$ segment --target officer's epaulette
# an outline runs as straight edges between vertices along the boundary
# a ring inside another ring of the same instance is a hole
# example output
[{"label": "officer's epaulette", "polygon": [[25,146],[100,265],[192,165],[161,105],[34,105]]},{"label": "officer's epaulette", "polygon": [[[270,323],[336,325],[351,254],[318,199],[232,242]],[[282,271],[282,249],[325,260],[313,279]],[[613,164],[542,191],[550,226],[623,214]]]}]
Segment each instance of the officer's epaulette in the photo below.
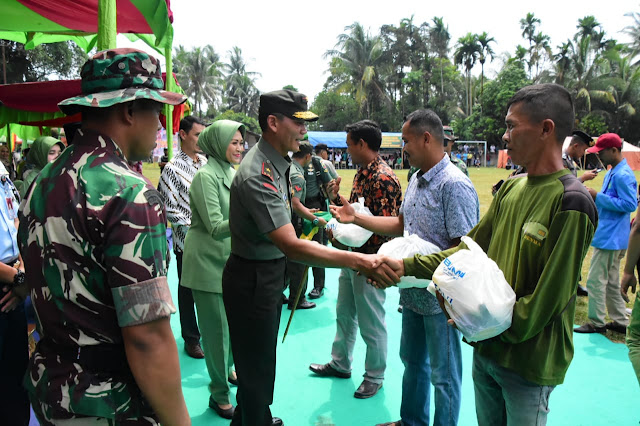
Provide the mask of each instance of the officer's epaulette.
[{"label": "officer's epaulette", "polygon": [[268,177],[271,181],[275,183],[274,178],[273,172],[270,164],[266,162],[263,162],[262,165],[261,174],[264,176]]}]

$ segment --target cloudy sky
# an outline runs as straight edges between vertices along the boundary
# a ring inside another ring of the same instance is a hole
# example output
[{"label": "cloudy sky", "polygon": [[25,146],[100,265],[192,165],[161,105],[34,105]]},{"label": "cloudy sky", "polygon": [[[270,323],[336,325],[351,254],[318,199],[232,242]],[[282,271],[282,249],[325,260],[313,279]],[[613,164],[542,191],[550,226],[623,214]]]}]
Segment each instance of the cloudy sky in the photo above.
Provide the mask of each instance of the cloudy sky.
[{"label": "cloudy sky", "polygon": [[[587,15],[594,15],[610,38],[623,42],[629,39],[620,31],[634,21],[624,13],[640,11],[640,0],[538,0],[530,2],[489,0],[484,2],[467,0],[430,2],[422,0],[386,1],[373,0],[367,1],[331,0],[317,1],[259,1],[255,0],[215,2],[204,0],[175,0],[170,3],[174,14],[174,46],[181,44],[188,48],[208,44],[212,45],[225,62],[228,50],[235,46],[240,47],[249,64],[248,69],[263,74],[257,81],[257,86],[262,92],[279,89],[290,83],[312,98],[321,90],[327,75],[328,62],[322,55],[335,45],[337,36],[344,32],[344,28],[357,20],[374,35],[383,24],[398,25],[401,19],[414,15],[414,23],[430,22],[434,16],[443,17],[452,37],[452,48],[457,39],[468,32],[480,33],[485,31],[495,38],[494,50],[498,56],[505,52],[513,52],[517,44],[528,45],[522,37],[519,21],[532,11],[542,22],[538,29],[551,37],[551,44],[553,48],[575,35],[577,20]],[[500,59],[485,67],[491,77],[500,66]],[[143,44],[135,45],[146,50]]]}]

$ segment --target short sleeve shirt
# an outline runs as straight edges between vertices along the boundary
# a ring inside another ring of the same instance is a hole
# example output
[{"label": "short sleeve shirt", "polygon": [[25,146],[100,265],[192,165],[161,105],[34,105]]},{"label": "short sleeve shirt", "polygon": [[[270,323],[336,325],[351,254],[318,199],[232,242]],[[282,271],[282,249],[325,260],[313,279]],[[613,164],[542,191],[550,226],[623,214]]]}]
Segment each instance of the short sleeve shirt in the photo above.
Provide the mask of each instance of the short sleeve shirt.
[{"label": "short sleeve shirt", "polygon": [[[312,198],[316,197],[320,194],[320,190],[317,173],[319,173],[319,178],[322,184],[326,184],[332,180],[331,174],[327,168],[322,162],[321,158],[314,155],[311,162],[307,165],[305,177],[307,184],[307,196]],[[316,170],[314,163],[319,166],[319,170]]]},{"label": "short sleeve shirt", "polygon": [[[402,193],[400,183],[393,171],[382,158],[379,156],[366,166],[361,167],[354,177],[349,203],[357,203],[359,198],[364,198],[364,203],[369,209],[374,216],[397,216],[399,211],[402,200]],[[390,240],[392,238],[375,234],[361,247],[353,250],[364,253],[376,253],[382,244]]]},{"label": "short sleeve shirt", "polygon": [[[142,324],[170,316],[175,310],[166,279],[166,218],[161,195],[140,175],[130,169],[120,149],[112,139],[92,131],[79,130],[72,145],[55,162],[45,166],[20,206],[19,246],[26,265],[26,280],[42,329],[42,336],[57,347],[70,349],[93,345],[123,345],[121,328]],[[37,350],[30,360],[29,374],[25,380],[26,389],[62,418],[76,414],[109,418],[154,417],[133,379],[113,377],[84,370],[75,363]]]},{"label": "short sleeve shirt", "polygon": [[[431,242],[443,250],[451,247],[455,239],[467,234],[479,222],[479,203],[478,196],[471,182],[449,159],[448,155],[444,155],[443,159],[432,168],[425,173],[419,172],[413,176],[408,186],[400,212],[403,216],[404,230],[410,234],[415,234],[426,241]],[[422,315],[433,315],[441,312],[438,302],[426,289],[410,288],[400,290],[400,304]]]},{"label": "short sleeve shirt", "polygon": [[231,250],[233,254],[247,259],[258,260],[270,260],[282,258],[284,254],[268,239],[267,234],[281,227],[291,223],[291,192],[289,178],[290,158],[279,153],[265,140],[261,138],[257,144],[250,150],[242,161],[233,179],[230,192],[230,217],[229,222],[231,234]]},{"label": "short sleeve shirt", "polygon": [[304,204],[306,197],[306,182],[304,174],[305,172],[304,168],[296,161],[292,161],[290,171],[291,190],[293,197],[297,198]]},{"label": "short sleeve shirt", "polygon": [[0,182],[0,192],[3,198],[0,202],[0,262],[7,263],[17,259],[19,254],[17,242],[17,230],[14,223],[18,213],[18,203],[15,197],[12,183],[8,179],[4,182]]}]

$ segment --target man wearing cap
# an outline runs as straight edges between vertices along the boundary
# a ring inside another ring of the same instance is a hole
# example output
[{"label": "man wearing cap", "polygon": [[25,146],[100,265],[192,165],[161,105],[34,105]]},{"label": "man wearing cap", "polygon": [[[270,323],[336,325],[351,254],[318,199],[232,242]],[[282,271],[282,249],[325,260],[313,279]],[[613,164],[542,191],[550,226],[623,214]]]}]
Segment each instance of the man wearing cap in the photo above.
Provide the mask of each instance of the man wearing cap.
[{"label": "man wearing cap", "polygon": [[[303,225],[302,220],[306,219],[321,228],[325,227],[327,223],[323,218],[317,218],[313,214],[305,205],[307,183],[305,177],[305,168],[312,161],[313,149],[312,145],[307,141],[303,140],[300,144],[299,151],[293,153],[290,172],[290,177],[292,192],[292,222],[298,239],[302,233]],[[289,262],[287,265],[287,275],[289,279],[289,296],[288,309],[293,309],[296,295],[300,286],[302,285],[301,297],[295,309],[309,309],[317,307],[315,303],[307,301],[305,295],[307,284],[306,280],[301,284],[304,273],[305,265],[297,262]],[[321,267],[323,274],[325,270]]]},{"label": "man wearing cap", "polygon": [[[576,161],[583,157],[587,148],[594,146],[593,139],[585,132],[578,130],[574,130],[572,133],[572,137],[568,147],[563,153],[562,159],[564,167],[571,171],[572,174],[577,177],[577,166]],[[578,178],[582,183],[594,179],[598,173],[596,170],[588,170],[584,174]]]},{"label": "man wearing cap", "polygon": [[178,277],[178,303],[180,319],[181,332],[184,342],[184,350],[190,357],[200,359],[205,357],[200,342],[200,333],[196,318],[193,295],[191,289],[182,285],[182,263],[185,238],[191,224],[192,215],[189,200],[189,191],[193,178],[198,170],[207,163],[207,158],[199,153],[200,149],[197,144],[199,135],[205,128],[205,123],[200,119],[194,116],[187,116],[180,121],[179,137],[181,142],[180,150],[175,157],[168,161],[161,173],[158,188],[164,199],[167,217],[172,226],[172,237]]},{"label": "man wearing cap", "polygon": [[66,114],[82,113],[82,125],[70,147],[55,161],[45,166],[30,188],[20,208],[19,246],[26,265],[26,280],[41,326],[41,338],[31,359],[25,384],[40,424],[83,423],[188,425],[190,421],[182,393],[178,354],[168,318],[175,312],[166,278],[166,219],[162,197],[143,177],[129,168],[128,161],[147,159],[154,146],[159,124],[158,118],[164,104],[178,105],[187,99],[182,95],[164,91],[159,60],[137,49],[115,49],[96,53],[82,66],[82,95],[62,101],[58,106]]},{"label": "man wearing cap", "polygon": [[327,168],[332,179],[338,179],[339,177],[335,169],[333,162],[329,160],[328,151],[328,147],[325,143],[320,143],[315,146],[315,154],[321,158],[323,163]]},{"label": "man wearing cap", "polygon": [[[587,189],[595,201],[599,217],[598,225],[591,244],[594,248],[587,280],[587,289],[589,294],[588,311],[589,322],[573,330],[578,333],[606,333],[607,329],[625,334],[628,323],[625,303],[620,292],[620,279],[619,274],[620,262],[626,251],[630,234],[630,213],[637,208],[637,183],[633,172],[622,155],[622,141],[617,134],[608,133],[600,136],[595,145],[586,151],[590,153],[596,153],[605,166],[611,166],[605,176],[600,194],[591,188]],[[607,311],[612,321],[605,324],[605,315]]]},{"label": "man wearing cap", "polygon": [[231,254],[223,272],[223,297],[229,324],[231,342],[238,378],[237,405],[232,422],[233,426],[262,426],[283,424],[282,420],[272,417],[269,406],[273,401],[277,338],[285,279],[286,259],[321,267],[348,267],[388,283],[397,282],[397,277],[390,268],[380,264],[380,257],[347,252],[336,257],[336,251],[311,242],[298,239],[291,221],[290,159],[286,153],[298,151],[300,141],[306,132],[306,122],[317,120],[318,116],[307,110],[307,98],[302,94],[289,90],[280,90],[260,95],[259,121],[263,134],[255,147],[251,149],[242,162],[231,184],[230,210]]}]

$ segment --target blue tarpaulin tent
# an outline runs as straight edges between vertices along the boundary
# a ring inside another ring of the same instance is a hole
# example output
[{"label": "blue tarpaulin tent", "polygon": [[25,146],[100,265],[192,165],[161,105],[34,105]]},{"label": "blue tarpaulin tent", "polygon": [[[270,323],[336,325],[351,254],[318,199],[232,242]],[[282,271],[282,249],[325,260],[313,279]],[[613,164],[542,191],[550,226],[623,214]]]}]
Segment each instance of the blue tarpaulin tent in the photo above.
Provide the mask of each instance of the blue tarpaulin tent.
[{"label": "blue tarpaulin tent", "polygon": [[[309,131],[308,134],[310,143],[314,146],[321,143],[326,144],[328,148],[340,148],[345,149],[347,148],[346,141],[346,133],[343,131],[333,132]],[[382,132],[382,143],[381,148],[397,148],[401,149],[403,145],[401,137],[401,133],[390,133]]]}]

